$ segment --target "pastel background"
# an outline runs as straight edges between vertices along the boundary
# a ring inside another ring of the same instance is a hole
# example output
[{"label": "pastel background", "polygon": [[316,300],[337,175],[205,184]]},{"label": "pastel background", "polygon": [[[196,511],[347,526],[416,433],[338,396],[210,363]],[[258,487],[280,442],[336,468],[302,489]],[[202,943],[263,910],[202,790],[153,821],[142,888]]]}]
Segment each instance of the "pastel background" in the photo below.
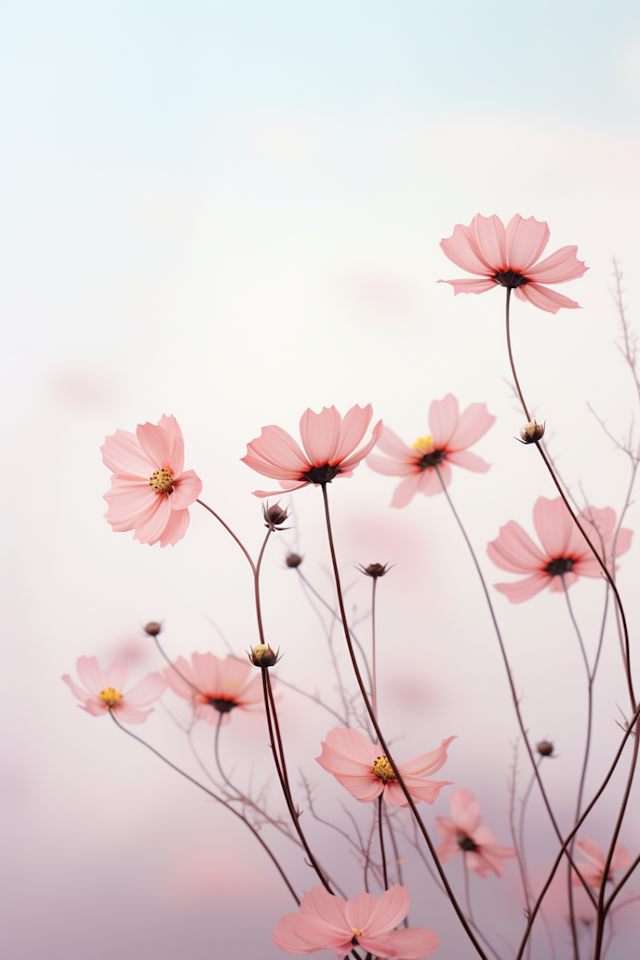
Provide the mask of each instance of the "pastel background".
[{"label": "pastel background", "polygon": [[[564,476],[595,505],[621,507],[628,470],[585,407],[588,399],[616,434],[627,430],[635,394],[614,345],[618,320],[610,293],[612,255],[623,265],[630,320],[639,322],[640,12],[632,3],[380,2],[34,2],[6,3],[0,15],[3,239],[4,539],[4,660],[1,787],[6,830],[2,857],[10,960],[136,957],[283,957],[269,939],[277,919],[292,908],[285,890],[246,832],[104,720],[81,714],[60,678],[80,655],[131,659],[134,677],[160,665],[140,627],[161,618],[170,653],[227,652],[213,621],[239,655],[256,640],[250,578],[240,553],[207,514],[193,510],[189,535],[174,548],[146,547],[112,531],[102,517],[109,480],[98,450],[106,435],[173,412],[186,435],[186,463],[204,479],[203,497],[227,519],[255,554],[262,536],[260,504],[249,492],[264,483],[238,460],[265,423],[295,431],[304,408],[373,402],[374,412],[408,441],[425,434],[430,401],[452,391],[462,403],[486,402],[498,422],[475,449],[494,466],[485,476],[456,470],[451,490],[492,583],[511,578],[492,567],[483,549],[510,518],[531,530],[532,503],[555,492],[533,453],[513,441],[523,418],[509,393],[501,293],[456,297],[436,280],[460,275],[437,244],[476,213],[533,216],[551,225],[550,251],[574,243],[591,269],[583,279],[559,289],[584,307],[553,316],[515,302],[514,341],[524,391],[547,427]],[[394,482],[360,466],[354,477],[331,486],[338,545],[356,616],[368,611],[369,583],[352,568],[377,560],[397,564],[379,591],[382,717],[399,750],[412,757],[456,733],[445,777],[474,791],[498,840],[508,844],[506,784],[517,730],[490,622],[469,559],[443,498],[418,498],[402,512],[388,509]],[[563,818],[572,810],[585,707],[581,663],[562,597],[544,594],[517,608],[495,596],[533,738],[553,738],[561,756],[546,768],[550,789]],[[331,597],[319,491],[308,488],[296,497],[296,529],[276,538],[265,565],[263,593],[267,635],[286,652],[281,675],[313,687],[331,681],[319,625],[283,562],[287,544],[305,553],[305,573]],[[313,761],[331,721],[286,693],[281,709],[292,761],[318,780],[326,812],[339,818],[341,793]],[[614,632],[609,632],[596,704],[599,729],[589,784],[594,788],[621,733],[615,723],[626,702]],[[489,910],[488,929],[515,941],[522,923],[515,865],[504,879],[474,884],[476,911]],[[223,748],[240,778],[268,775],[262,718],[234,716]],[[434,891],[417,893],[411,919],[441,933],[440,960],[468,955],[447,903]],[[596,638],[604,587],[584,580],[570,592],[591,649]],[[188,765],[180,734],[160,707],[138,732]],[[621,561],[620,584],[634,632],[639,616],[637,543]],[[541,871],[556,847],[536,800],[531,815],[542,824],[531,867]],[[626,957],[638,927],[622,917],[610,959]],[[335,868],[344,861],[338,842],[315,825],[309,829]],[[614,800],[590,821],[589,836],[604,843]],[[289,853],[284,856],[301,890],[313,883],[308,870]],[[630,817],[621,837],[635,857],[640,843],[638,821]],[[360,873],[348,860],[344,880],[360,891]],[[449,812],[445,792],[426,818]],[[416,864],[408,864],[408,877],[429,890]],[[632,505],[625,525],[637,529],[638,509]]]}]

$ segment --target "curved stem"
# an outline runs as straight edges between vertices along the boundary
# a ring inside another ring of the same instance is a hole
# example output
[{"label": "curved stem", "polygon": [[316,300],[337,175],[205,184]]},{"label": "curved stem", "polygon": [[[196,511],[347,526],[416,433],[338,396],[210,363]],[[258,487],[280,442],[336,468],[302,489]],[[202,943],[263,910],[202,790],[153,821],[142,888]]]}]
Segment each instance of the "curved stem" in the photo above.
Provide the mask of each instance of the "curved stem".
[{"label": "curved stem", "polygon": [[357,681],[367,710],[383,751],[406,798],[409,806],[428,847],[451,903],[461,923],[478,954],[484,960],[488,960],[469,925],[448,881],[427,830],[406,785],[388,748],[369,699],[357,662],[350,635],[342,593],[341,585],[331,526],[326,484],[322,483],[322,489],[329,545],[337,591],[338,601],[345,638]]},{"label": "curved stem", "polygon": [[376,644],[375,621],[375,605],[377,582],[377,577],[374,577],[372,584],[372,606],[371,610],[372,632],[372,682],[371,686],[372,696],[372,705],[376,718],[378,714],[377,705],[377,682],[376,659]]},{"label": "curved stem", "polygon": [[389,889],[388,880],[387,868],[384,844],[382,807],[383,797],[382,792],[378,798],[378,816],[379,836],[382,865],[385,892]]},{"label": "curved stem", "polygon": [[270,527],[263,542],[254,572],[255,601],[258,630],[261,644],[265,644],[261,609],[259,587],[259,579],[261,566],[265,550],[269,539],[273,531]]},{"label": "curved stem", "polygon": [[255,574],[255,566],[248,552],[242,543],[236,535],[231,529],[214,510],[201,500],[199,498],[196,502],[201,505],[214,516],[217,521],[224,527],[241,549],[249,563],[254,574]]},{"label": "curved stem", "polygon": [[277,859],[259,833],[247,819],[227,802],[212,791],[171,762],[148,743],[124,727],[117,719],[110,708],[109,712],[113,720],[122,731],[147,748],[172,769],[225,807],[246,825],[264,849],[271,859],[297,904],[300,905],[300,901]]},{"label": "curved stem", "polygon": [[[443,480],[439,466],[435,465],[435,469],[438,475],[443,491],[469,550],[475,567],[478,574],[488,607],[504,663],[515,711],[520,729],[543,800],[559,842],[563,845],[563,838],[551,807],[533,752],[523,720],[512,674],[506,651],[490,596],[487,586],[474,550],[464,527],[454,507]],[[567,858],[575,870],[592,902],[595,907],[595,898],[591,890],[574,863],[571,855],[567,850]]]},{"label": "curved stem", "polygon": [[[586,541],[614,593],[622,622],[624,635],[625,657],[625,667],[627,682],[631,703],[631,708],[635,711],[636,704],[631,671],[631,658],[628,628],[622,602],[614,580],[606,564],[591,541],[577,517],[570,504],[552,466],[539,442],[535,444],[570,515]],[[511,348],[510,333],[510,289],[507,287],[506,308],[506,330],[508,350],[512,373],[518,394],[522,404],[528,423],[531,419],[519,383],[516,372]]]},{"label": "curved stem", "polygon": [[153,639],[158,650],[168,664],[182,680],[198,694],[198,695],[203,696],[202,691],[179,670],[167,655],[161,646],[157,634]]}]

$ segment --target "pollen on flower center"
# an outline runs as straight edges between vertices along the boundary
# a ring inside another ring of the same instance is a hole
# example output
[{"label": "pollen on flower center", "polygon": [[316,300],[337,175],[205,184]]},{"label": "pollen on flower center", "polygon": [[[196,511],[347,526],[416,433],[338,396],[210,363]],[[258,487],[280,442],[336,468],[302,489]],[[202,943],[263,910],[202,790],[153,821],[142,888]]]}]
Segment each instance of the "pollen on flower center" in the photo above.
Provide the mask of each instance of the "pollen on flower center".
[{"label": "pollen on flower center", "polygon": [[352,927],[352,932],[355,937],[361,936],[362,934],[362,930],[358,928]]},{"label": "pollen on flower center", "polygon": [[565,558],[562,557],[551,560],[546,566],[545,571],[552,576],[561,576],[564,574],[572,571],[575,561],[571,558]]},{"label": "pollen on flower center", "polygon": [[383,755],[376,758],[372,768],[374,775],[383,781],[384,784],[397,779],[387,757]]},{"label": "pollen on flower center", "polygon": [[425,437],[419,438],[411,444],[412,449],[421,454],[431,453],[433,450],[433,439],[431,435],[426,435]]},{"label": "pollen on flower center", "polygon": [[104,704],[110,708],[116,706],[123,698],[123,694],[111,687],[109,687],[99,692],[98,697]]},{"label": "pollen on flower center", "polygon": [[155,470],[149,478],[149,485],[157,492],[169,493],[172,490],[174,481],[173,472],[167,467]]}]

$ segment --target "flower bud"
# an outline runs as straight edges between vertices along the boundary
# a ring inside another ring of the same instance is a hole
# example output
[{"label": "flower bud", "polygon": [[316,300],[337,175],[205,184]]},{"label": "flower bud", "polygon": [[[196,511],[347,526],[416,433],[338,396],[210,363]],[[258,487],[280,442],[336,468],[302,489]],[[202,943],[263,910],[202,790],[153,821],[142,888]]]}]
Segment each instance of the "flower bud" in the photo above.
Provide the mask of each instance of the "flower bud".
[{"label": "flower bud", "polygon": [[538,424],[535,419],[521,426],[519,433],[522,440],[525,444],[533,443],[538,441],[543,437],[545,430],[545,424]]},{"label": "flower bud", "polygon": [[551,756],[554,751],[554,744],[547,740],[543,740],[536,744],[536,748],[539,754],[544,757]]},{"label": "flower bud", "polygon": [[358,569],[366,575],[373,578],[378,578],[383,576],[389,571],[388,563],[383,564],[377,563],[372,563],[365,568],[363,565],[359,565]]},{"label": "flower bud", "polygon": [[145,632],[149,635],[155,637],[160,633],[162,629],[162,625],[157,622],[148,622],[144,628]]},{"label": "flower bud", "polygon": [[303,557],[295,553],[290,553],[285,560],[287,567],[292,568],[296,568],[302,563]]},{"label": "flower bud", "polygon": [[281,524],[285,522],[289,515],[288,512],[288,508],[280,508],[279,501],[271,507],[268,506],[268,501],[266,508],[263,504],[263,515],[265,522],[265,526],[269,529],[273,531]]},{"label": "flower bud", "polygon": [[279,656],[279,649],[276,653],[269,645],[263,644],[258,644],[253,647],[252,651],[248,653],[248,657],[253,664],[259,667],[270,667],[277,663]]}]

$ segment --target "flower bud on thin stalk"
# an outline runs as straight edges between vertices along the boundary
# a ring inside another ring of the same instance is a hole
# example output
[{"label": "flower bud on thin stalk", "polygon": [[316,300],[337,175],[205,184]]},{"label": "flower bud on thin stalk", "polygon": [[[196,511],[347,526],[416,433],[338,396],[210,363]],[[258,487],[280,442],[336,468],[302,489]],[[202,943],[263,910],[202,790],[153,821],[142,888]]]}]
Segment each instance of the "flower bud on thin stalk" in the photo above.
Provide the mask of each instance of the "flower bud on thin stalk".
[{"label": "flower bud on thin stalk", "polygon": [[282,508],[279,501],[270,508],[267,500],[267,504],[262,506],[263,517],[265,521],[265,526],[272,532],[279,530],[290,529],[279,526],[286,521],[289,515],[288,507]]},{"label": "flower bud on thin stalk", "polygon": [[296,568],[303,562],[303,557],[295,553],[290,553],[286,558],[285,563],[288,568]]},{"label": "flower bud on thin stalk", "polygon": [[257,644],[247,654],[249,659],[255,666],[268,668],[273,666],[279,661],[280,657],[279,649],[275,652],[268,644]]},{"label": "flower bud on thin stalk", "polygon": [[152,621],[152,622],[147,623],[143,629],[149,636],[156,637],[162,631],[162,627],[161,623]]},{"label": "flower bud on thin stalk", "polygon": [[546,423],[540,424],[534,419],[523,425],[519,430],[521,441],[524,445],[536,443],[543,437],[545,431]]},{"label": "flower bud on thin stalk", "polygon": [[554,753],[554,745],[551,741],[543,740],[536,744],[536,748],[541,757],[551,757]]}]

